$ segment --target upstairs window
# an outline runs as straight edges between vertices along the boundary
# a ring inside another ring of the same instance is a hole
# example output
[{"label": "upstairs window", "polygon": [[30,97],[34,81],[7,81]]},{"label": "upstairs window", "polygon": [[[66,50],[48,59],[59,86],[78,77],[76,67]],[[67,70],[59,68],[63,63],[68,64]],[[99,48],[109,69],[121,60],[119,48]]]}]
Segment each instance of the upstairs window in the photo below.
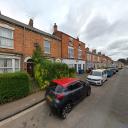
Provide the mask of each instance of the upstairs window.
[{"label": "upstairs window", "polygon": [[3,48],[13,48],[13,30],[6,28],[0,27],[0,47]]},{"label": "upstairs window", "polygon": [[79,45],[78,54],[78,59],[82,59],[82,51]]},{"label": "upstairs window", "polygon": [[74,48],[69,46],[68,47],[68,57],[70,58],[74,58]]},{"label": "upstairs window", "polygon": [[50,42],[47,40],[45,40],[44,45],[44,53],[50,54]]}]

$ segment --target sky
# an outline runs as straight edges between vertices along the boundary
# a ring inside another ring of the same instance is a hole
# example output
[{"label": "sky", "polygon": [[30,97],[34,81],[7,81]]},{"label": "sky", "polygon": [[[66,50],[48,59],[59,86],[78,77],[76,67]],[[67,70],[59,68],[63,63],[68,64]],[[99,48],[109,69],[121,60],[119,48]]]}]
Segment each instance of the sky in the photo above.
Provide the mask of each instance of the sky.
[{"label": "sky", "polygon": [[107,55],[113,59],[114,60],[116,60],[120,58],[127,58],[128,56],[128,0],[0,0],[0,10],[2,14],[22,22],[28,24],[29,20],[29,18],[33,18],[34,22],[34,27],[35,27],[44,31],[52,34],[53,30],[53,25],[55,22],[58,26],[58,30],[62,31],[74,37],[79,37],[80,40],[86,44],[86,46],[90,48],[90,50],[95,49],[97,49],[97,52],[101,51],[102,53]]}]

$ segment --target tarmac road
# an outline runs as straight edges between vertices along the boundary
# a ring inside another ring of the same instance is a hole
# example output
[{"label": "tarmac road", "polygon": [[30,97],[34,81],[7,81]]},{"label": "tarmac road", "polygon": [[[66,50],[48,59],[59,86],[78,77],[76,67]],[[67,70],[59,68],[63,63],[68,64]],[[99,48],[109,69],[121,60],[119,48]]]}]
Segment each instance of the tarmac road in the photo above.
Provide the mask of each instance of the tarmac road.
[{"label": "tarmac road", "polygon": [[75,107],[74,108],[68,116],[66,120],[63,120],[54,115],[50,115],[50,111],[49,108],[45,102],[39,104],[29,110],[26,111],[0,123],[0,128],[128,128],[128,69],[121,69],[117,74],[112,77],[108,79],[108,81],[104,83],[104,85],[100,87],[92,86],[92,92],[91,96],[86,98]]}]

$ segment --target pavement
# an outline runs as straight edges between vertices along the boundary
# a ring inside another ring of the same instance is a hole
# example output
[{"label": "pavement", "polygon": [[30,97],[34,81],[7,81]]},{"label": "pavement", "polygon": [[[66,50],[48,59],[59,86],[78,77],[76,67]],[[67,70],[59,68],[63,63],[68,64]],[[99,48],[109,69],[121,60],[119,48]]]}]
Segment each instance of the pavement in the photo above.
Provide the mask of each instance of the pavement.
[{"label": "pavement", "polygon": [[124,70],[120,70],[117,74],[110,78],[103,85],[103,86],[96,87],[98,86],[92,86],[92,91],[91,95],[83,100],[77,105],[76,105],[68,116],[67,119],[63,120],[59,118],[55,115],[50,115],[50,110],[46,102],[43,102],[35,106],[30,109],[23,112],[5,121],[0,122],[0,128],[66,128],[117,128],[128,128],[128,76],[128,69],[122,69]]},{"label": "pavement", "polygon": [[44,91],[41,91],[37,92],[26,97],[21,99],[17,100],[16,101],[1,105],[0,106],[0,121],[1,121],[9,117],[11,117],[11,116],[24,110],[31,106],[32,106],[37,103],[43,100],[44,98]]},{"label": "pavement", "polygon": [[[13,102],[8,103],[6,104],[0,105],[0,121],[1,121],[14,115],[15,114],[20,112],[30,107],[31,106],[32,106],[41,101],[44,100],[44,96],[45,92],[44,91],[40,91],[38,92],[37,92],[26,97],[15,101]],[[85,78],[86,74],[79,74],[81,75],[77,75],[77,77],[83,80],[85,80]]]}]

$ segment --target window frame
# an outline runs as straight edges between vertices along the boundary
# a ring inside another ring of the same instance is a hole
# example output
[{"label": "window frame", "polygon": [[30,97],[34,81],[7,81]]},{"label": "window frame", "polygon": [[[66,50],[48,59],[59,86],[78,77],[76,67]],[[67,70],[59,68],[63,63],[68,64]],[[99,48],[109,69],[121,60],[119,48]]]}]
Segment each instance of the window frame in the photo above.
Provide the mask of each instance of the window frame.
[{"label": "window frame", "polygon": [[[44,53],[47,54],[51,54],[51,44],[49,40],[44,40]],[[48,47],[45,45],[47,41],[48,44],[49,42],[49,47]],[[49,52],[46,51],[46,48],[50,49],[49,50]]]},{"label": "window frame", "polygon": [[[74,52],[74,48],[70,46],[68,46],[68,54],[68,58],[74,58]],[[72,53],[70,52],[69,51],[72,50],[73,52]]]},{"label": "window frame", "polygon": [[[6,70],[11,69],[11,71],[8,72],[12,72],[20,71],[21,67],[20,68],[21,61],[20,57],[14,57],[6,55],[7,56],[1,56],[0,54],[0,60],[3,59],[4,60],[4,64],[6,60],[10,59],[11,61],[11,67],[6,66],[6,65],[5,63],[3,67],[0,67],[0,71],[2,68],[2,72],[0,73],[4,73],[9,71]],[[20,61],[19,62],[18,64],[18,68],[16,68],[16,60]]]},{"label": "window frame", "polygon": [[[83,86],[80,81],[78,81],[76,82],[69,85],[71,86],[68,86],[68,90],[70,91],[74,91],[82,87],[83,87]],[[79,87],[71,89],[69,89],[73,86],[77,86],[75,85],[79,83],[80,85],[79,86],[77,85]]]},{"label": "window frame", "polygon": [[[1,29],[1,31],[4,31],[4,30],[2,30],[3,29],[7,30],[11,32],[11,35],[12,37],[9,38],[9,37],[0,35],[0,40],[4,39],[4,40],[7,40],[10,41],[9,43],[11,42],[12,44],[10,46],[7,46],[7,45],[2,45],[2,43],[0,43],[0,48],[14,49],[14,29],[10,27],[8,27],[6,25],[2,25],[0,24],[0,29]],[[4,26],[5,26],[5,27]]]},{"label": "window frame", "polygon": [[82,59],[82,51],[79,47],[78,52],[78,59]]}]

